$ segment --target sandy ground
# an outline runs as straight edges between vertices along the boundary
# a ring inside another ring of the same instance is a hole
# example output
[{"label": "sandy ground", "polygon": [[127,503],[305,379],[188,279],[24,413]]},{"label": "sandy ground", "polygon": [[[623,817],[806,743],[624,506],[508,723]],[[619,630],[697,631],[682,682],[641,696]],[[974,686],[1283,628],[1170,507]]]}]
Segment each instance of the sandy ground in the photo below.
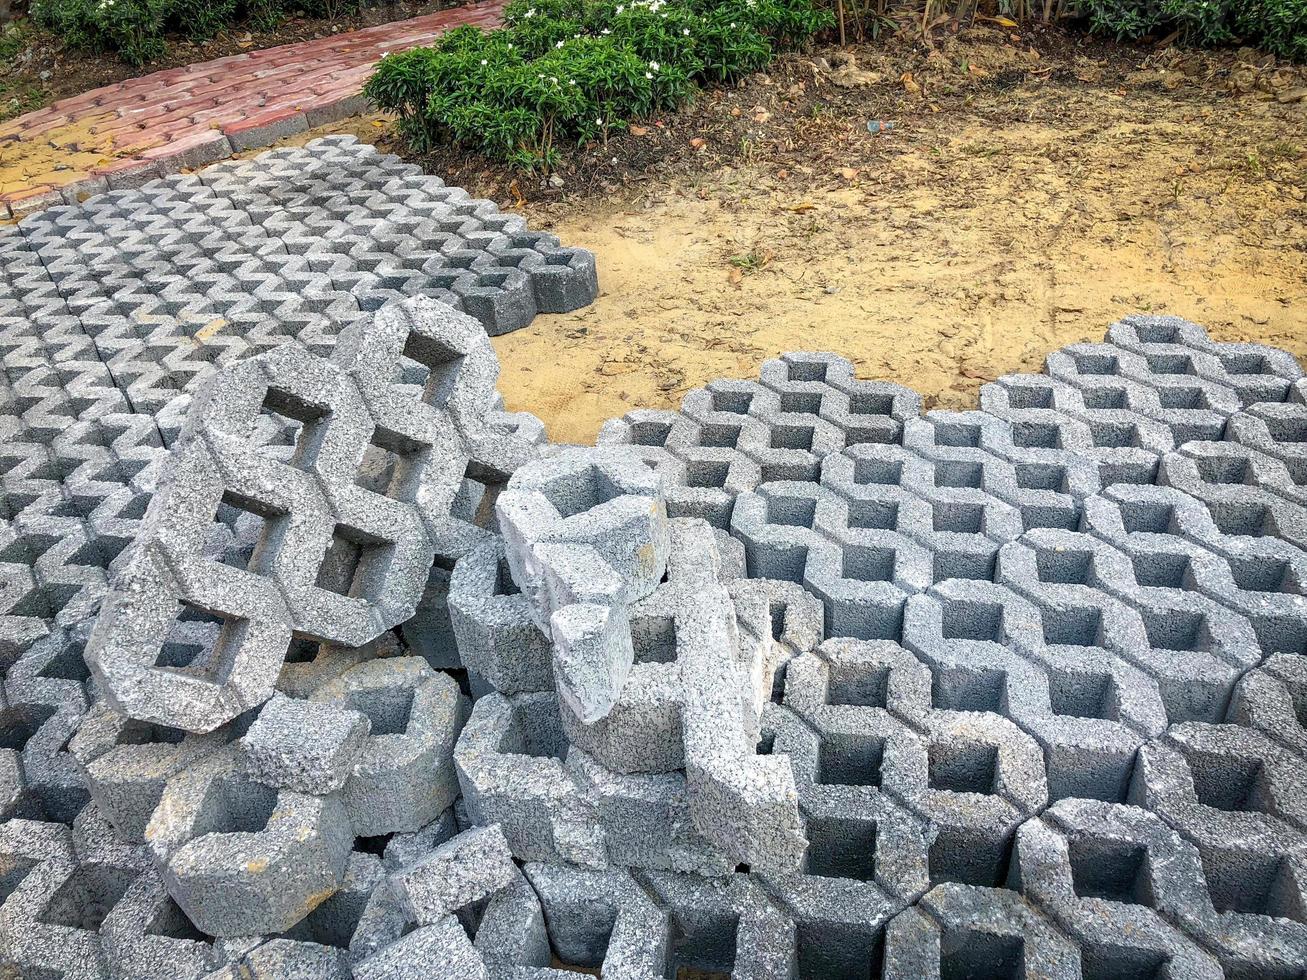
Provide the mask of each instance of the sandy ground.
[{"label": "sandy ground", "polygon": [[[975,33],[907,64],[916,78],[902,79],[903,53],[868,49],[858,55],[880,84],[848,89],[781,68],[694,110],[701,121],[716,111],[761,119],[759,153],[738,152],[632,184],[521,205],[533,224],[597,253],[602,293],[595,305],[566,316],[540,316],[529,328],[495,339],[508,406],[540,414],[556,441],[590,442],[604,420],[638,407],[675,407],[686,392],[716,377],[756,377],[761,362],[788,350],[830,350],[853,359],[862,377],[896,381],[922,392],[929,407],[973,408],[980,385],[1005,373],[1038,371],[1046,354],[1064,344],[1101,338],[1109,322],[1134,311],[1168,312],[1202,322],[1217,339],[1265,342],[1307,356],[1307,100],[1285,101],[1263,91],[1231,91],[1231,73],[1214,82],[1208,56],[1184,56],[1169,72],[1127,50],[1123,67],[1069,53],[1038,55],[992,31]],[[441,174],[510,205],[502,181],[451,172]],[[894,118],[896,130],[868,136],[867,118]],[[375,120],[358,120],[354,129],[366,138],[385,132]],[[653,130],[647,139],[685,140],[688,133]]]},{"label": "sandy ground", "polygon": [[[756,377],[760,362],[788,350],[831,350],[853,359],[861,377],[898,381],[923,393],[930,407],[973,408],[980,385],[1004,373],[1038,371],[1047,352],[1072,342],[1101,339],[1107,324],[1133,311],[1168,312],[1203,323],[1217,339],[1268,342],[1307,360],[1307,224],[1304,220],[1302,147],[1294,175],[1272,176],[1290,151],[1279,121],[1256,105],[1207,109],[1171,106],[1164,96],[1127,99],[1093,90],[1077,96],[1061,91],[1031,98],[1028,115],[997,129],[986,119],[950,118],[889,135],[904,146],[844,186],[814,191],[753,169],[726,172],[622,201],[590,204],[552,224],[563,240],[595,250],[603,289],[596,304],[571,316],[538,318],[531,327],[496,340],[508,405],[540,414],[556,441],[591,441],[603,420],[637,407],[674,407],[685,392],[717,377]],[[1230,126],[1259,146],[1259,161],[1222,144]]]}]

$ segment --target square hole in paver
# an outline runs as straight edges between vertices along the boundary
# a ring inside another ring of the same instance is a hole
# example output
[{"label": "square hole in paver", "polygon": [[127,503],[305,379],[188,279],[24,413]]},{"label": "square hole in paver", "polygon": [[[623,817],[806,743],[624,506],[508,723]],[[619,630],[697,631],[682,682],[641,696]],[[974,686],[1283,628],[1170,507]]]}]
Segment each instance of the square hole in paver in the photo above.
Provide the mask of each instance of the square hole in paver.
[{"label": "square hole in paver", "polygon": [[1206,887],[1216,911],[1279,917],[1307,925],[1307,911],[1301,906],[1290,860],[1280,855],[1252,853],[1246,850],[1205,852],[1202,857]]},{"label": "square hole in paver", "polygon": [[687,487],[698,488],[725,488],[730,472],[730,464],[725,461],[698,459],[690,459],[685,462],[685,483]]},{"label": "square hole in paver", "polygon": [[847,579],[866,582],[893,581],[896,563],[896,553],[892,548],[884,547],[846,545],[842,554],[842,576]]},{"label": "square hole in paver", "polygon": [[875,880],[877,835],[875,821],[832,818],[810,818],[807,822],[809,845],[807,856],[807,872],[815,876],[863,881]]},{"label": "square hole in paver", "polygon": [[1162,610],[1140,610],[1149,642],[1154,649],[1194,652],[1204,651],[1210,646],[1205,616],[1200,613],[1191,613],[1173,607]]},{"label": "square hole in paver", "polygon": [[828,732],[821,735],[815,782],[822,785],[864,786],[871,787],[880,786],[881,766],[886,739],[879,736],[861,734]]},{"label": "square hole in paver", "polygon": [[893,410],[893,395],[887,392],[865,391],[855,390],[849,394],[849,411],[853,414],[890,416]]},{"label": "square hole in paver", "polygon": [[961,533],[983,533],[984,528],[985,508],[982,504],[950,501],[938,501],[931,504],[934,531]]},{"label": "square hole in paver", "polygon": [[[224,492],[215,516],[211,536],[213,544],[222,548],[221,563],[265,576],[271,573],[289,523],[287,514],[244,495],[229,490]],[[230,532],[235,538],[234,543],[224,532]]]},{"label": "square hole in paver", "polygon": [[854,468],[854,483],[861,485],[877,485],[900,486],[902,482],[903,464],[901,460],[885,460],[873,458],[860,458],[855,461]]},{"label": "square hole in paver", "polygon": [[405,373],[413,378],[405,377],[404,382],[420,385],[422,389],[422,400],[433,407],[444,407],[458,385],[464,358],[461,353],[436,339],[410,333],[403,350]]},{"label": "square hole in paver", "polygon": [[355,476],[355,484],[364,489],[403,502],[412,502],[416,498],[422,465],[430,448],[404,436],[379,428],[375,428]]},{"label": "square hole in paver", "polygon": [[292,465],[303,467],[310,465],[314,461],[324,439],[330,422],[330,412],[326,406],[309,403],[295,394],[272,387],[267,389],[256,424],[256,437],[268,446],[294,446],[290,459]]},{"label": "square hole in paver", "polygon": [[1203,389],[1196,387],[1172,386],[1163,386],[1156,389],[1158,394],[1159,402],[1163,408],[1190,410],[1207,408],[1207,400]]},{"label": "square hole in paver", "polygon": [[1050,645],[1093,647],[1102,646],[1102,611],[1096,607],[1050,606],[1042,610],[1042,629],[1044,642]]},{"label": "square hole in paver", "polygon": [[136,877],[129,870],[91,863],[79,865],[56,891],[38,917],[38,921],[44,924],[95,932],[110,912],[123,896]]},{"label": "square hole in paver", "polygon": [[753,398],[753,393],[748,391],[718,390],[710,390],[710,397],[712,410],[734,414],[745,415],[749,412]]},{"label": "square hole in paver", "polygon": [[869,499],[855,499],[847,502],[847,527],[852,528],[894,530],[898,527],[899,506],[898,502]]},{"label": "square hole in paver", "polygon": [[707,422],[700,424],[697,443],[701,446],[712,448],[736,448],[742,432],[742,425]]},{"label": "square hole in paver", "polygon": [[1100,898],[1120,903],[1155,907],[1147,848],[1142,845],[1126,841],[1077,837],[1067,841],[1074,893],[1081,898]]},{"label": "square hole in paver", "polygon": [[1198,803],[1229,812],[1272,813],[1276,808],[1269,791],[1269,780],[1260,760],[1199,750],[1188,753],[1188,762]]},{"label": "square hole in paver", "polygon": [[778,494],[766,497],[767,524],[811,528],[814,522],[817,503],[815,497],[783,496]]},{"label": "square hole in paver", "polygon": [[998,775],[998,748],[992,744],[961,739],[932,742],[928,750],[928,784],[931,789],[958,793],[995,794]]},{"label": "square hole in paver", "polygon": [[739,922],[739,916],[728,914],[696,914],[693,920],[672,913],[672,931],[666,976],[670,980],[729,980],[734,970]]},{"label": "square hole in paver", "polygon": [[780,405],[782,413],[797,414],[819,414],[822,403],[822,395],[818,393],[798,392],[782,392],[779,397]]},{"label": "square hole in paver", "polygon": [[1060,464],[1046,463],[1019,462],[1014,465],[1016,481],[1019,488],[1027,490],[1045,490],[1066,492],[1067,477],[1067,469]]},{"label": "square hole in paver", "polygon": [[1128,399],[1127,390],[1123,387],[1102,385],[1082,390],[1082,398],[1086,408],[1094,410],[1113,410],[1124,409],[1128,407]]},{"label": "square hole in paver", "polygon": [[945,639],[1003,642],[1003,609],[1002,604],[958,599],[944,599],[940,602],[942,614],[942,635]]},{"label": "square hole in paver", "polygon": [[935,485],[939,487],[968,488],[977,489],[982,487],[984,470],[982,463],[954,461],[944,461],[936,463],[934,469]]},{"label": "square hole in paver", "polygon": [[832,664],[829,669],[826,704],[880,708],[886,708],[888,704],[888,687],[891,669],[885,665]]},{"label": "square hole in paver", "polygon": [[366,598],[375,573],[382,568],[393,546],[364,532],[338,523],[334,529],[331,541],[324,554],[315,582],[317,588],[347,597]]},{"label": "square hole in paver", "polygon": [[230,619],[182,602],[153,662],[153,666],[210,680],[219,680],[227,674],[233,665],[238,647],[244,636],[247,624],[243,619]]},{"label": "square hole in paver", "polygon": [[350,691],[348,698],[350,707],[368,717],[371,723],[371,736],[405,734],[411,717],[415,693],[413,687],[393,687]]},{"label": "square hole in paver", "polygon": [[1229,558],[1229,567],[1236,586],[1242,590],[1275,593],[1285,591],[1289,576],[1290,566],[1287,560],[1274,559],[1268,556],[1259,556],[1255,558]]},{"label": "square hole in paver", "polygon": [[777,424],[772,426],[770,434],[770,446],[775,449],[811,451],[815,436],[815,430],[814,426]]},{"label": "square hole in paver", "polygon": [[1027,980],[1024,952],[1024,941],[1020,935],[1002,935],[976,930],[960,930],[945,928],[941,936],[940,942],[939,979],[945,980]]}]

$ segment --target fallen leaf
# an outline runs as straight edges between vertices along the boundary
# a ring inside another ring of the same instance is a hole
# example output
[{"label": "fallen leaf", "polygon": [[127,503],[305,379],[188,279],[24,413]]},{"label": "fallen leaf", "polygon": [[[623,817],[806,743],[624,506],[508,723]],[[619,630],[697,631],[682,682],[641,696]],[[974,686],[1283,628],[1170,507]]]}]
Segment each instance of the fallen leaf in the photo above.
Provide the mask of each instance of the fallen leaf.
[{"label": "fallen leaf", "polygon": [[783,180],[787,179],[790,175],[787,169],[782,168],[776,172],[776,178]]},{"label": "fallen leaf", "polygon": [[737,118],[742,115],[742,113],[739,107],[733,107],[730,112],[731,116]]},{"label": "fallen leaf", "polygon": [[738,268],[732,267],[728,272],[728,281],[737,287],[741,285],[743,276],[741,270]]},{"label": "fallen leaf", "polygon": [[1006,17],[1000,16],[991,18],[992,22],[1006,28],[1017,28],[1019,25],[1014,21]]},{"label": "fallen leaf", "polygon": [[900,78],[902,85],[908,93],[916,94],[921,92],[921,87],[914,79],[911,73],[904,73]]},{"label": "fallen leaf", "polygon": [[857,176],[858,171],[851,168],[841,168],[838,172],[840,176],[844,178],[847,181],[853,181]]},{"label": "fallen leaf", "polygon": [[633,124],[629,127],[629,131],[633,136],[642,137],[648,135],[649,131],[649,127]]},{"label": "fallen leaf", "polygon": [[771,115],[769,111],[760,106],[755,106],[753,112],[753,120],[758,123],[765,123],[770,119]]},{"label": "fallen leaf", "polygon": [[989,72],[974,64],[968,64],[968,73],[976,77],[983,78],[989,77]]},{"label": "fallen leaf", "polygon": [[706,141],[701,138],[694,138],[689,141],[689,145],[696,150],[702,150],[706,145]]},{"label": "fallen leaf", "polygon": [[814,203],[805,201],[787,208],[787,210],[797,213],[805,213],[816,209],[816,205]]}]

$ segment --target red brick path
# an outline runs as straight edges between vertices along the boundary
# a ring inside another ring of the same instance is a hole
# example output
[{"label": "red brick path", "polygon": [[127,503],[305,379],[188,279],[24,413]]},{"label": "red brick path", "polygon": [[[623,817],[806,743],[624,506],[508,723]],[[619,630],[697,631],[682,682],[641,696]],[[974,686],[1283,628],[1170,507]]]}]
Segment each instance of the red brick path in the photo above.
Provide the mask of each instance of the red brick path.
[{"label": "red brick path", "polygon": [[382,54],[425,44],[451,27],[468,24],[490,28],[498,24],[506,0],[488,0],[420,17],[317,40],[281,46],[159,72],[96,89],[0,124],[0,218],[14,217],[109,189],[136,186],[151,178],[208,163],[359,112],[365,107],[359,91]]}]

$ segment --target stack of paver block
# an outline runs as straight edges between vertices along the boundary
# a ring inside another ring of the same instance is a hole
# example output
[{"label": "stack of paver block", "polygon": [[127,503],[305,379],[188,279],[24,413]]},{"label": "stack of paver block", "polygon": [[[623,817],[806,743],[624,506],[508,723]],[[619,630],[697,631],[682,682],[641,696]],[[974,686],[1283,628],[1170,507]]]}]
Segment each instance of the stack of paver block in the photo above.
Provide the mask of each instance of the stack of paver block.
[{"label": "stack of paver block", "polygon": [[[838,355],[792,353],[765,364],[758,382],[714,382],[672,411],[638,411],[607,424],[596,448],[548,446],[538,419],[503,412],[484,310],[511,309],[524,276],[539,310],[594,276],[586,258],[550,243],[503,244],[522,229],[478,205],[448,218],[461,196],[347,144],[327,142],[307,170],[278,155],[96,203],[86,213],[138,214],[149,230],[119,240],[80,212],[55,213],[3,241],[5,442],[0,780],[0,971],[33,978],[555,978],[598,969],[606,978],[1301,978],[1307,964],[1307,382],[1287,354],[1213,340],[1184,320],[1137,316],[1049,358],[1047,374],[1004,377],[983,390],[978,412],[925,412],[906,388],[860,380]],[[154,357],[137,329],[180,331],[190,289],[221,288],[231,344],[210,359]],[[204,212],[255,215],[238,240],[273,243],[226,270]],[[441,280],[442,261],[465,249],[494,258],[496,283]],[[379,215],[362,244],[321,216],[339,206],[354,223]],[[85,272],[57,257],[72,239],[86,242]],[[195,262],[189,283],[160,275]]]}]

